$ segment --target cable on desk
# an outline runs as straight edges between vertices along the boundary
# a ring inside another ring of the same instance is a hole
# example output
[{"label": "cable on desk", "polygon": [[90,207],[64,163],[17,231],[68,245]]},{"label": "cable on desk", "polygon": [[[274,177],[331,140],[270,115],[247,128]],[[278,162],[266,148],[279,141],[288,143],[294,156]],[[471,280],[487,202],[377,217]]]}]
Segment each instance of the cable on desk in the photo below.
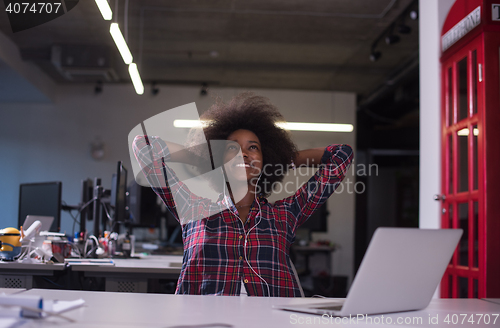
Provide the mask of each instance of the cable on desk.
[{"label": "cable on desk", "polygon": [[[98,249],[99,247],[99,242],[97,238],[93,235],[89,236],[85,243],[84,250],[85,258],[87,258],[93,251]],[[87,252],[88,242],[91,241],[92,239],[95,243],[95,246],[91,248],[91,250]]]}]

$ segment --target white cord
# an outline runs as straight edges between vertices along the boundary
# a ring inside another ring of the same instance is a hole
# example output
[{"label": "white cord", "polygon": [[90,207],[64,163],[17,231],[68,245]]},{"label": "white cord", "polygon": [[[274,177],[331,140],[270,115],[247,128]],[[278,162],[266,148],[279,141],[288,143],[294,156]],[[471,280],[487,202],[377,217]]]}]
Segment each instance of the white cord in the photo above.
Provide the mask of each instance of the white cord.
[{"label": "white cord", "polygon": [[93,235],[90,235],[86,241],[84,248],[85,258],[89,256],[92,252],[94,249],[94,247],[93,246],[89,252],[86,252],[89,240],[92,239],[95,241],[96,245],[95,244],[95,249],[98,249],[99,247],[99,242],[97,238]]},{"label": "white cord", "polygon": [[28,245],[21,246],[21,248],[25,248],[25,250],[21,252],[15,260],[18,261],[22,261],[24,258],[29,257],[27,258],[31,257],[31,253],[33,248],[32,243],[32,237],[29,241]]},{"label": "white cord", "polygon": [[[258,216],[261,214],[261,207],[256,195],[256,191],[258,183],[262,174],[262,172],[261,172],[255,185],[254,195],[259,208],[259,210],[256,217],[259,217],[259,221],[251,228],[245,234],[244,252],[245,260],[248,265],[255,275],[265,283],[268,291],[268,296],[270,297],[271,296],[270,291],[269,285],[268,285],[267,281],[256,272],[248,260],[247,255],[246,249],[248,237],[251,230],[255,228],[260,222],[262,218]],[[238,217],[241,223],[242,223],[243,229],[244,231],[244,226],[243,222],[240,217],[233,212],[229,206],[228,208],[232,214],[233,213],[236,217]],[[225,192],[225,188],[223,188],[224,196],[226,196]]]}]

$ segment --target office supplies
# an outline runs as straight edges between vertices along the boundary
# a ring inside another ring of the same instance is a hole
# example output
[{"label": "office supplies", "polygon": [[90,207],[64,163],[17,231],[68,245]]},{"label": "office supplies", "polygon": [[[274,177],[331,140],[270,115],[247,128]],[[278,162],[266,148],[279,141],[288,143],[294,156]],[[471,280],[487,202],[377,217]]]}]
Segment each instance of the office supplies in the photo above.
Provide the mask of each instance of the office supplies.
[{"label": "office supplies", "polygon": [[346,300],[341,300],[318,304],[313,299],[309,304],[277,306],[278,309],[323,315],[342,316],[385,313],[406,311],[422,309],[428,305],[463,232],[461,229],[445,229],[433,230],[405,228],[378,228],[375,232],[347,296]]},{"label": "office supplies", "polygon": [[60,227],[61,200],[62,182],[46,182],[44,183],[29,183],[20,185],[19,210],[18,225],[21,226],[28,215],[43,216],[50,216],[54,218],[51,226],[47,230],[43,226],[41,231],[46,230],[59,233]]},{"label": "office supplies", "polygon": [[36,311],[26,310],[28,308],[43,310],[43,300],[40,296],[30,295],[21,295],[17,294],[15,295],[0,295],[0,306],[19,307],[19,309],[17,312],[17,316],[24,317],[41,317],[41,312]]},{"label": "office supplies", "polygon": [[75,320],[61,315],[61,313],[77,308],[86,303],[83,299],[79,299],[71,301],[45,300],[40,295],[27,295],[22,293],[11,295],[0,294],[0,305],[2,317],[25,318],[39,318],[51,316],[57,316],[65,319],[71,322]]}]

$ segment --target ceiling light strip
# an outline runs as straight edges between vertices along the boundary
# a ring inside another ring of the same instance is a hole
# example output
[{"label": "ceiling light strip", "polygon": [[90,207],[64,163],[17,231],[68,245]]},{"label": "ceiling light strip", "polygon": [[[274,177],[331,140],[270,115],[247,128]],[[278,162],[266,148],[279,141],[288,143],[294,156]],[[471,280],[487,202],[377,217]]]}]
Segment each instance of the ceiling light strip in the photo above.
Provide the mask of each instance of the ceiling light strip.
[{"label": "ceiling light strip", "polygon": [[123,36],[117,23],[111,23],[110,28],[110,33],[124,61],[127,65],[131,64],[133,60],[133,57]]},{"label": "ceiling light strip", "polygon": [[173,125],[177,128],[198,128],[207,125],[207,123],[206,121],[194,120],[190,120],[176,119],[178,120],[174,120]]},{"label": "ceiling light strip", "polygon": [[95,0],[96,3],[105,21],[106,20],[111,20],[113,15],[112,12],[112,11],[107,0]]},{"label": "ceiling light strip", "polygon": [[[312,123],[290,122],[281,122],[276,124],[278,126],[282,128],[287,130],[300,131],[306,131],[329,132],[353,132],[353,124],[344,124],[322,123]],[[174,127],[181,128],[187,128],[200,127],[207,124],[206,122],[198,120],[182,120],[178,119],[173,122]]]},{"label": "ceiling light strip", "polygon": [[313,123],[291,122],[283,122],[281,123],[277,123],[277,125],[284,129],[288,130],[299,131],[310,131],[331,132],[353,132],[353,124],[344,124],[322,123]]},{"label": "ceiling light strip", "polygon": [[129,65],[129,73],[132,80],[133,85],[137,94],[142,95],[144,92],[144,86],[141,79],[137,66],[134,62]]}]

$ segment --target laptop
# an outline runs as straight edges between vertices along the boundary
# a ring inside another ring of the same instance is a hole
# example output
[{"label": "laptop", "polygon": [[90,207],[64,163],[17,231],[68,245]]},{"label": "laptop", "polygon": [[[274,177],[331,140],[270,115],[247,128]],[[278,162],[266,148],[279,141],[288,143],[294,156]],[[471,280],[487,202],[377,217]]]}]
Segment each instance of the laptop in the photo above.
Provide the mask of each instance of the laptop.
[{"label": "laptop", "polygon": [[378,228],[375,232],[346,298],[323,303],[312,300],[307,304],[285,305],[274,306],[280,309],[313,314],[337,316],[341,317],[360,314],[379,314],[423,309],[429,304],[451,258],[463,232],[461,229],[440,229],[436,230],[411,228]]},{"label": "laptop", "polygon": [[42,232],[49,231],[53,221],[54,221],[54,217],[50,216],[45,216],[27,215],[22,227],[24,231],[28,230],[35,221],[41,221],[41,226],[38,233],[33,237],[34,241],[31,245],[35,248],[41,248],[46,237],[42,235]]},{"label": "laptop", "polygon": [[41,226],[39,231],[49,231],[51,226],[54,219],[54,217],[50,216],[45,216],[27,215],[25,220],[22,226],[24,230],[25,231],[30,228],[32,224],[36,221],[40,221],[42,225]]}]

